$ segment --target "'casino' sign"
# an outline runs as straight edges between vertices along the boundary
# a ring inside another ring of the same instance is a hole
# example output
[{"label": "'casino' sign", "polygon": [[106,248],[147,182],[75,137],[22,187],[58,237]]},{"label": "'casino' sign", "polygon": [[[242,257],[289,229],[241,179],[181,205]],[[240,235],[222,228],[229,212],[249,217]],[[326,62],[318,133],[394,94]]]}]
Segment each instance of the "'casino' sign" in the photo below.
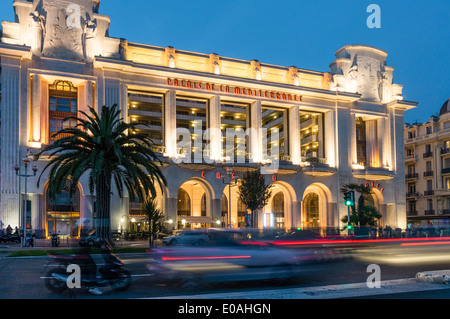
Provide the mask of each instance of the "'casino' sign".
[{"label": "'casino' sign", "polygon": [[279,92],[264,90],[260,90],[242,87],[234,87],[226,85],[186,80],[168,78],[166,82],[167,85],[177,87],[198,90],[203,90],[216,92],[221,93],[228,93],[236,95],[252,97],[257,97],[274,100],[282,101],[286,101],[301,102],[303,96],[294,94]]}]

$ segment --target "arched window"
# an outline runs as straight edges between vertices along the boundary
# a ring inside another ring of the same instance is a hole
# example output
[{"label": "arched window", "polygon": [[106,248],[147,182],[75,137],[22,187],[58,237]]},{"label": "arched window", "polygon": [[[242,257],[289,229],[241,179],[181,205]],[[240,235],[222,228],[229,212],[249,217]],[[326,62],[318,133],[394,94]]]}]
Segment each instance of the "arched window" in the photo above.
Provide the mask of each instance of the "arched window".
[{"label": "arched window", "polygon": [[320,223],[319,214],[319,196],[314,193],[310,193],[305,197],[304,202],[304,206],[306,214],[306,223],[307,227],[311,227],[314,228],[319,227],[319,221]]},{"label": "arched window", "polygon": [[283,192],[279,192],[273,197],[272,204],[272,211],[274,215],[275,223],[275,228],[284,228],[284,196]]},{"label": "arched window", "polygon": [[190,198],[188,194],[185,190],[180,188],[178,192],[177,201],[178,199],[177,206],[177,215],[180,216],[191,216],[191,207]]},{"label": "arched window", "polygon": [[64,128],[76,127],[78,121],[71,119],[65,119],[67,118],[76,116],[78,111],[78,103],[77,88],[69,81],[58,80],[49,86],[49,121],[48,125],[50,138],[52,142],[57,138],[65,137],[63,135],[55,136],[55,134]]}]

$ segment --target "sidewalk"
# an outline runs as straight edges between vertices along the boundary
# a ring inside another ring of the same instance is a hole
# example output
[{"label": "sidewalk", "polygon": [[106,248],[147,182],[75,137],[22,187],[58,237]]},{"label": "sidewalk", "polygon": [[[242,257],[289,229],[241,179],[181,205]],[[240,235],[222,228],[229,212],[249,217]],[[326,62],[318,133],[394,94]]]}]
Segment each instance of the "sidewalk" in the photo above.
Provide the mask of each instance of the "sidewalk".
[{"label": "sidewalk", "polygon": [[[79,243],[79,239],[69,238],[71,239],[64,239],[60,241],[60,245],[57,247],[51,247],[51,239],[35,239],[35,247],[21,247],[20,243],[16,244],[10,243],[0,243],[0,252],[6,252],[22,250],[38,250],[61,249],[71,249],[80,247]],[[122,240],[124,241],[117,240],[119,241],[114,241],[115,247],[131,247],[146,248],[150,246],[147,240],[136,240],[132,241],[128,240]],[[159,241],[156,241],[156,246],[160,247],[164,245]]]}]

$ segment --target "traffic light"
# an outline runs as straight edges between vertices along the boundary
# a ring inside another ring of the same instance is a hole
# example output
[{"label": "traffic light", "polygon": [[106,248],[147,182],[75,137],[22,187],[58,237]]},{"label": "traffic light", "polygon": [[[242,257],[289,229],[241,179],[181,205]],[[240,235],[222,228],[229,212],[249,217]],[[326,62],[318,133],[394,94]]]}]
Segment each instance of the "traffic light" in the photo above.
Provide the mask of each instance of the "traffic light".
[{"label": "traffic light", "polygon": [[353,230],[353,226],[349,224],[348,226],[347,224],[347,229],[349,230]]},{"label": "traffic light", "polygon": [[354,206],[354,193],[353,191],[349,191],[345,193],[344,194],[344,202],[346,206]]}]

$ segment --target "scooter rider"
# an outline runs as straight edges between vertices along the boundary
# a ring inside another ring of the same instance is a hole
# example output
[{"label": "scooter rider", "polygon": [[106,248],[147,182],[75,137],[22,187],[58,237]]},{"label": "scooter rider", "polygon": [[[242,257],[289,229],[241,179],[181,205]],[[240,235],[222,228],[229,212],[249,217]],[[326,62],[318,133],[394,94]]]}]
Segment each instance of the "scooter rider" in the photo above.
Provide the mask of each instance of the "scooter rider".
[{"label": "scooter rider", "polygon": [[[88,272],[88,277],[87,281],[88,281],[91,287],[88,291],[92,294],[97,295],[101,295],[104,293],[98,288],[97,275],[97,266],[94,260],[91,255],[91,247],[87,246],[82,248],[78,250],[79,253],[83,258],[80,259],[80,267],[84,268]],[[94,246],[100,249],[102,253],[111,253],[112,249],[111,245],[106,241],[102,241],[98,238],[94,245]]]}]

